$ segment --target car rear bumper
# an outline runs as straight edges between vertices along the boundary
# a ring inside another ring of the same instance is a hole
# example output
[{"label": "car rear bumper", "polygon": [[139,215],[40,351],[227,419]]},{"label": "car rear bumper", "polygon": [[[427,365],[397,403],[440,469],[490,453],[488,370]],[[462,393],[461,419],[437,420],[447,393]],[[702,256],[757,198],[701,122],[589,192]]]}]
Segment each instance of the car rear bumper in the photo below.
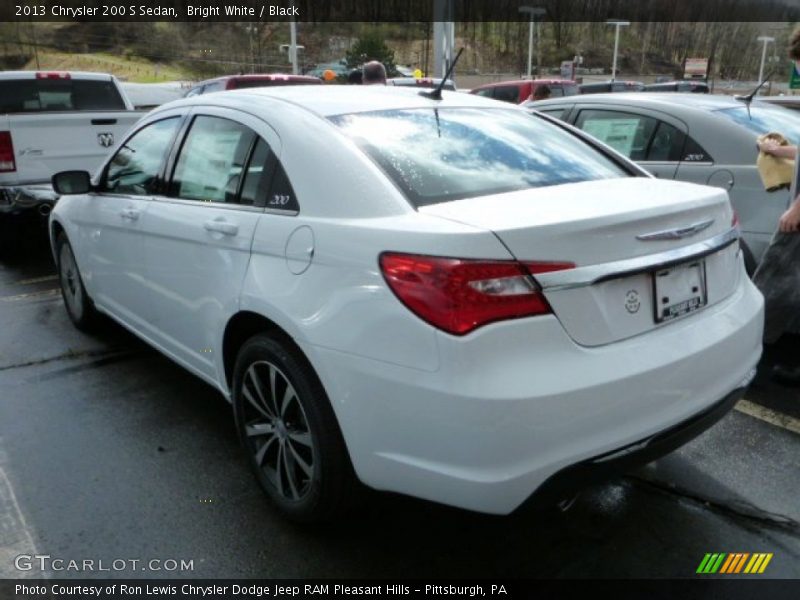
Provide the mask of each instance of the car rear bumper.
[{"label": "car rear bumper", "polygon": [[[743,386],[732,391],[721,400],[704,411],[664,431],[614,451],[603,454],[565,468],[548,478],[523,505],[528,507],[551,506],[563,499],[567,498],[592,484],[617,476],[662,457],[697,437],[714,425],[728,413],[743,396],[747,388]],[[753,368],[747,382],[756,374]]]},{"label": "car rear bumper", "polygon": [[47,218],[57,200],[58,196],[49,183],[14,186],[0,186],[0,216],[25,216]]},{"label": "car rear bumper", "polygon": [[721,416],[746,386],[761,355],[764,299],[742,272],[742,279],[732,296],[693,315],[633,338],[599,347],[582,347],[569,337],[555,317],[541,317],[493,324],[461,338],[440,334],[437,340],[441,365],[433,372],[413,369],[301,343],[320,376],[337,414],[357,474],[366,485],[482,512],[509,514],[541,490],[544,499],[566,493],[575,472],[579,477],[590,468],[599,476],[604,474],[604,457],[614,470],[628,466],[624,456],[642,450],[636,461],[667,452],[712,424],[711,414]]}]

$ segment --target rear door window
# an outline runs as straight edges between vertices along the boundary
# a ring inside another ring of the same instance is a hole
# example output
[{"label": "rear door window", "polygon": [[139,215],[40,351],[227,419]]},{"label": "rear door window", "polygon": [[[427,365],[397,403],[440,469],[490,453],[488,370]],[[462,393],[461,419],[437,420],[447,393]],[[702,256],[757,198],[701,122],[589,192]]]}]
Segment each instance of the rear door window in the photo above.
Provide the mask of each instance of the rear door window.
[{"label": "rear door window", "polygon": [[637,161],[647,160],[647,153],[652,138],[658,124],[658,120],[648,116],[619,111],[592,109],[580,111],[576,123],[577,127],[608,145],[632,160]]},{"label": "rear door window", "polygon": [[474,93],[479,96],[491,98],[493,95],[494,89],[492,88],[486,88],[484,89],[478,90]]},{"label": "rear door window", "polygon": [[239,187],[249,154],[256,138],[255,133],[245,126],[227,119],[208,116],[196,116],[181,148],[170,187],[170,195],[184,199],[208,202],[234,203],[238,202]]}]

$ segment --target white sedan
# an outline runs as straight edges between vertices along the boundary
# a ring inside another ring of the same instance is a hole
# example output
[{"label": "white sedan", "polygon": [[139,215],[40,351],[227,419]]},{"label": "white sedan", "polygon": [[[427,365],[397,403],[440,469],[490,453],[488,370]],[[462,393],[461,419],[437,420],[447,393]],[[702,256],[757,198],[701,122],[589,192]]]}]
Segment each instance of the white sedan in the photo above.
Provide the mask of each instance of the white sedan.
[{"label": "white sedan", "polygon": [[90,327],[103,312],[217,389],[232,403],[238,431],[258,481],[282,512],[299,521],[331,518],[347,507],[360,483],[477,511],[506,515],[527,502],[556,502],[591,480],[663,454],[716,422],[744,392],[760,356],[764,302],[745,274],[732,209],[723,189],[654,179],[632,163],[565,124],[481,97],[445,92],[441,100],[411,89],[345,87],[252,89],[179,100],[150,112],[92,179],[86,172],[64,172],[53,179],[62,196],[51,216],[51,236],[67,311],[78,328]]}]

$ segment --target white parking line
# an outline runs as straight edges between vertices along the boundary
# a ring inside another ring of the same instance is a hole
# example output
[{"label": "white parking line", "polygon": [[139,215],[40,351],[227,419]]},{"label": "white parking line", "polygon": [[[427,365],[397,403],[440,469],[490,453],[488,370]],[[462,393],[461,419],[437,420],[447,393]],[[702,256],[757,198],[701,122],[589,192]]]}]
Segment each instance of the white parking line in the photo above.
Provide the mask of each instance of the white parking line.
[{"label": "white parking line", "polygon": [[40,577],[44,576],[41,572],[27,571],[18,571],[14,565],[14,559],[21,554],[30,555],[37,554],[34,542],[12,489],[11,484],[0,465],[0,578],[17,578]]},{"label": "white parking line", "polygon": [[11,302],[29,299],[37,299],[55,297],[60,295],[60,289],[56,288],[23,294],[8,296],[4,296],[0,297],[0,301]]},{"label": "white parking line", "polygon": [[737,411],[773,425],[800,435],[800,419],[795,418],[790,416],[770,409],[754,403],[745,399],[741,399],[734,407]]}]

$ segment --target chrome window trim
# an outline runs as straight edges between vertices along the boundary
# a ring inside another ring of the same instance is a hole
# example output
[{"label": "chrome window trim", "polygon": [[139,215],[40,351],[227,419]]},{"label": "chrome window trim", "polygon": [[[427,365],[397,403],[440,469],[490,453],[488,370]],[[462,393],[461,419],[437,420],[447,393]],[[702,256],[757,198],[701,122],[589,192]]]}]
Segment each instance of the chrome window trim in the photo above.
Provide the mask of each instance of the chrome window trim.
[{"label": "chrome window trim", "polygon": [[738,229],[733,228],[706,240],[691,245],[654,254],[600,264],[538,274],[534,276],[544,292],[557,291],[585,287],[600,282],[658,269],[712,254],[736,242],[741,237]]},{"label": "chrome window trim", "polygon": [[263,207],[237,204],[238,203],[212,202],[160,196],[150,196],[154,202],[158,202],[191,206],[233,210],[238,211],[274,214],[289,216],[295,216],[299,214],[299,211],[285,210]]},{"label": "chrome window trim", "polygon": [[251,212],[263,212],[263,208],[246,205],[241,205],[234,203],[215,202],[207,201],[193,200],[163,196],[153,196],[154,202],[185,205],[199,207],[203,207],[222,208],[232,210]]}]

